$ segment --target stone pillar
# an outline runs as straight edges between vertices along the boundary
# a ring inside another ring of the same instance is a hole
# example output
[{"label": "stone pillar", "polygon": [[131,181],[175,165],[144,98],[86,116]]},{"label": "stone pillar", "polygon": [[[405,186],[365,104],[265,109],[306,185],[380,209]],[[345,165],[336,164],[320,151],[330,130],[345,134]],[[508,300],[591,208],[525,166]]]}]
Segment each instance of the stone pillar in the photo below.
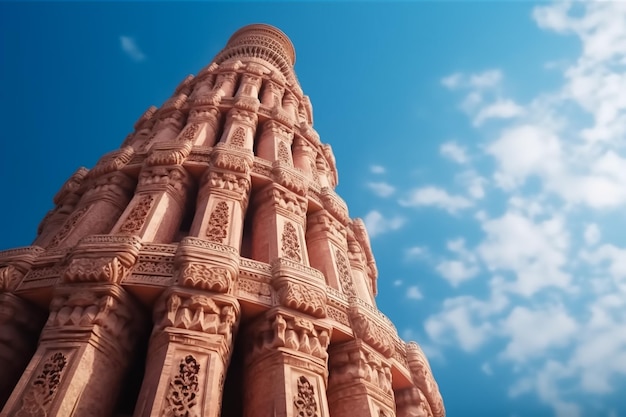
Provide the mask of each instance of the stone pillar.
[{"label": "stone pillar", "polygon": [[357,295],[355,288],[346,250],[346,231],[345,227],[325,210],[320,210],[308,216],[307,223],[308,224],[306,237],[309,254],[313,267],[320,270],[326,278],[328,285],[342,292],[349,297]]},{"label": "stone pillar", "polygon": [[[186,205],[188,195],[193,184],[191,177],[181,165],[156,165],[159,162],[171,162],[170,156],[166,156],[169,151],[164,150],[162,159],[153,155],[155,165],[149,165],[143,168],[140,174],[136,192],[130,203],[113,228],[111,234],[131,234],[139,237],[143,240],[158,243],[170,243],[180,226]],[[179,156],[176,150],[171,150],[172,158]]]},{"label": "stone pillar", "polygon": [[329,365],[330,371],[328,393],[329,410],[333,417],[350,417],[354,416],[365,417],[395,417],[395,406],[392,386],[390,365],[384,357],[361,341],[357,339],[351,341],[332,346],[329,350]]},{"label": "stone pillar", "polygon": [[263,93],[261,97],[261,103],[265,106],[271,108],[276,108],[274,107],[282,108],[282,99],[284,91],[284,88],[275,82],[276,81],[269,80],[264,81],[264,86]]},{"label": "stone pillar", "polygon": [[80,194],[81,186],[89,172],[86,168],[81,167],[71,176],[61,188],[54,198],[54,202],[56,206],[53,210],[49,211],[41,222],[38,229],[38,235],[32,244],[42,247],[46,246],[72,213],[80,199]]},{"label": "stone pillar", "polygon": [[292,130],[285,125],[274,120],[269,120],[262,124],[262,130],[257,147],[257,156],[270,161],[279,161],[288,166],[293,166],[293,158],[291,152],[291,145],[294,135]]},{"label": "stone pillar", "polygon": [[298,417],[305,416],[330,417],[326,397],[327,375],[327,349],[330,338],[330,328],[296,312],[288,312],[277,307],[266,313],[248,328],[247,337],[249,344],[246,352],[244,384],[244,417],[270,416],[275,417]]},{"label": "stone pillar", "polygon": [[241,77],[241,81],[238,90],[236,94],[237,97],[241,96],[250,97],[258,99],[259,95],[259,90],[261,86],[261,79],[259,76],[251,74],[243,74]]},{"label": "stone pillar", "polygon": [[[35,306],[8,292],[0,293],[0,370],[0,409],[3,407],[8,398],[35,351],[41,328],[45,319],[43,313]],[[6,269],[13,268],[9,266],[0,269],[0,277],[11,272]]]},{"label": "stone pillar", "polygon": [[182,288],[172,287],[165,292],[157,303],[154,314],[155,325],[150,341],[146,370],[134,417],[200,417],[219,417],[225,376],[233,345],[233,335],[236,329],[240,311],[238,302],[234,297],[213,294]]},{"label": "stone pillar", "polygon": [[[225,126],[220,142],[226,143],[236,149],[241,148],[248,150],[252,153],[255,132],[257,124],[258,117],[255,112],[258,107],[258,100],[254,99],[248,99],[244,102],[253,102],[250,104],[252,112],[250,111],[234,107],[229,111],[226,119]],[[241,106],[246,104],[239,103]]]},{"label": "stone pillar", "polygon": [[192,105],[190,111],[190,115],[188,119],[188,124],[183,130],[179,136],[179,141],[186,140],[191,141],[193,146],[208,147],[214,146],[219,132],[220,122],[220,113],[219,109],[202,98],[198,98]]},{"label": "stone pillar", "polygon": [[62,417],[76,416],[109,417],[112,412],[134,343],[143,323],[142,314],[131,297],[119,286],[111,284],[94,284],[84,285],[58,285],[55,297],[50,306],[50,315],[41,335],[39,347],[0,415],[4,417],[29,417],[33,416]]},{"label": "stone pillar", "polygon": [[433,415],[429,405],[422,392],[418,389],[414,387],[410,387],[398,391],[394,391],[394,393],[396,404],[396,417],[433,417]]},{"label": "stone pillar", "polygon": [[354,237],[354,235],[351,230],[348,234],[348,256],[350,265],[352,281],[353,281],[356,294],[360,299],[364,300],[373,306],[375,305],[374,301],[373,290],[371,287],[371,282],[367,274],[367,266],[365,256],[361,247]]},{"label": "stone pillar", "polygon": [[315,156],[316,152],[306,139],[296,135],[294,139],[294,144],[292,148],[293,154],[294,166],[304,172],[309,179],[315,180],[314,171],[316,174],[315,163]]},{"label": "stone pillar", "polygon": [[445,417],[445,410],[442,398],[439,392],[438,386],[433,376],[426,358],[418,344],[414,342],[406,343],[407,360],[414,386],[423,394],[422,396],[427,401],[433,417]]},{"label": "stone pillar", "polygon": [[306,247],[305,230],[307,202],[305,198],[282,186],[271,182],[257,193],[253,205],[256,209],[254,216],[252,235],[252,258],[262,262],[268,263],[277,258],[282,257],[305,265],[309,265],[308,253]]}]

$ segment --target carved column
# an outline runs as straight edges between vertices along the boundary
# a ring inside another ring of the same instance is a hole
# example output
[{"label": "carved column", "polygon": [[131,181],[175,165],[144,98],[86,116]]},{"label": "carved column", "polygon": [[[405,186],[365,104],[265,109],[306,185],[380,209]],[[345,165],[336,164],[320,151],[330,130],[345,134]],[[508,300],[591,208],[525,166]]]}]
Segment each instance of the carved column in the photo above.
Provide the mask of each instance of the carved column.
[{"label": "carved column", "polygon": [[160,162],[177,162],[180,155],[176,150],[163,151],[162,155],[156,153],[152,155],[154,165],[144,167],[140,174],[136,193],[128,206],[112,230],[112,234],[129,234],[137,236],[143,240],[158,243],[170,243],[179,228],[181,223],[188,196],[193,184],[191,177],[181,165],[155,165]]},{"label": "carved column", "polygon": [[220,120],[220,113],[218,108],[214,106],[206,99],[199,97],[195,101],[191,108],[187,126],[181,131],[178,141],[186,140],[191,142],[193,146],[208,147],[214,146],[219,132]]},{"label": "carved column", "polygon": [[288,166],[293,166],[293,158],[291,152],[291,145],[293,138],[293,131],[285,125],[274,120],[269,120],[262,124],[262,132],[257,147],[257,156],[270,161],[279,161]]},{"label": "carved column", "polygon": [[407,359],[413,382],[415,386],[423,395],[427,401],[433,417],[445,417],[445,411],[442,398],[439,392],[438,386],[433,376],[426,358],[418,344],[414,342],[406,343]]},{"label": "carved column", "polygon": [[4,417],[23,417],[42,416],[53,417],[80,416],[109,417],[115,404],[122,378],[127,367],[131,351],[142,324],[142,314],[131,297],[119,286],[108,284],[92,284],[87,285],[65,285],[56,288],[56,295],[50,306],[50,315],[41,335],[39,347],[0,415]]},{"label": "carved column", "polygon": [[232,350],[233,336],[238,322],[240,309],[237,300],[233,297],[173,287],[166,291],[157,303],[154,314],[155,326],[151,337],[145,374],[134,417],[219,417],[221,409],[221,400],[225,375]]},{"label": "carved column", "polygon": [[396,404],[396,417],[434,417],[428,403],[422,392],[418,388],[412,387],[393,392],[394,393]]},{"label": "carved column", "polygon": [[315,155],[316,153],[312,146],[305,139],[300,136],[294,137],[293,154],[294,166],[303,171],[311,180],[317,177],[313,175],[315,168]]},{"label": "carved column", "polygon": [[271,108],[277,107],[282,108],[282,100],[284,88],[275,82],[271,80],[267,80],[264,82],[264,86],[263,93],[261,99],[261,103],[265,106]]},{"label": "carved column", "polygon": [[374,307],[374,301],[373,290],[371,287],[371,282],[367,274],[366,258],[361,247],[354,237],[354,235],[351,230],[348,234],[348,254],[352,280],[354,284],[354,289],[358,297],[366,301]]},{"label": "carved column", "polygon": [[304,198],[280,185],[271,182],[256,194],[254,205],[256,209],[254,216],[252,235],[253,239],[252,246],[252,258],[259,261],[269,263],[280,256],[308,266],[309,262],[304,232],[306,219],[307,202]]},{"label": "carved column", "polygon": [[[43,312],[33,305],[8,292],[0,292],[0,370],[0,408],[3,407],[19,378],[35,351],[41,328],[45,319]],[[0,279],[4,279],[6,275],[14,273],[11,266],[0,268]]]},{"label": "carved column", "polygon": [[75,208],[80,199],[81,186],[89,171],[85,168],[81,167],[71,176],[61,188],[54,198],[54,202],[56,206],[53,210],[49,211],[39,225],[37,238],[34,240],[33,245],[44,247],[48,245],[50,241],[66,221]]},{"label": "carved column", "polygon": [[[254,138],[258,117],[255,112],[258,107],[258,100],[247,98],[246,103],[252,101],[250,105],[252,111],[236,108],[232,108],[228,113],[225,124],[224,132],[220,141],[230,145],[235,148],[243,148],[252,151]],[[245,105],[243,102],[238,105]]]},{"label": "carved column", "polygon": [[346,294],[348,297],[357,295],[348,258],[346,251],[346,231],[345,227],[325,210],[320,210],[308,216],[307,223],[307,232],[306,236],[308,249],[312,267],[320,270],[326,278],[328,285]]},{"label": "carved column", "polygon": [[273,309],[252,324],[247,333],[249,344],[246,355],[246,364],[244,380],[244,417],[268,416],[277,417],[330,417],[326,397],[327,375],[327,349],[330,338],[330,328],[306,317],[279,309]]},{"label": "carved column", "polygon": [[354,416],[389,417],[395,416],[395,406],[392,386],[390,365],[385,358],[360,340],[357,339],[337,345],[333,345],[329,351],[329,365],[330,371],[328,393],[329,410],[333,417],[350,417]]}]

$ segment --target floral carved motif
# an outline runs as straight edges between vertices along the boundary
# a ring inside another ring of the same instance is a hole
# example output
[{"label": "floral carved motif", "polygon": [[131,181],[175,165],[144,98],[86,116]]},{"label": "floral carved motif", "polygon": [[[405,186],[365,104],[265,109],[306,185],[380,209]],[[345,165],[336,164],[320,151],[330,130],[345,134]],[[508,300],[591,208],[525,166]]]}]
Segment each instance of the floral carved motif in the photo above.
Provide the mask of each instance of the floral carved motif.
[{"label": "floral carved motif", "polygon": [[343,292],[349,296],[356,296],[356,292],[354,288],[347,261],[345,257],[341,251],[338,248],[335,253],[336,263],[340,281],[343,291]]},{"label": "floral carved motif", "polygon": [[119,231],[123,233],[135,233],[141,230],[148,215],[156,199],[151,195],[144,195],[131,211],[124,223],[121,227]]},{"label": "floral carved motif", "polygon": [[206,239],[212,242],[219,243],[223,243],[224,239],[227,237],[229,220],[229,207],[228,203],[221,201],[216,204],[210,215],[206,235]]},{"label": "floral carved motif", "polygon": [[392,357],[394,349],[393,340],[388,331],[380,325],[376,323],[366,315],[352,308],[350,317],[351,319],[352,327],[356,336],[360,338],[372,347],[381,353],[386,357]]},{"label": "floral carved motif", "polygon": [[222,267],[217,267],[196,263],[188,263],[181,269],[180,274],[181,281],[183,285],[204,290],[220,292],[227,292],[233,281],[231,272],[227,269]]},{"label": "floral carved motif", "polygon": [[129,269],[123,265],[117,257],[105,257],[103,258],[83,258],[73,259],[65,272],[65,279],[70,282],[120,282],[126,275]]},{"label": "floral carved motif", "polygon": [[278,147],[278,153],[277,151],[278,156],[278,160],[287,164],[290,164],[291,162],[290,154],[284,142],[280,141]]},{"label": "floral carved motif", "polygon": [[67,364],[67,359],[62,353],[58,352],[51,356],[44,362],[42,371],[35,378],[23,397],[21,409],[17,412],[16,417],[46,417],[48,414],[48,407],[52,401],[59,386],[63,370]]},{"label": "floral carved motif", "polygon": [[0,291],[12,291],[17,287],[21,280],[24,274],[17,269],[13,265],[0,266]]},{"label": "floral carved motif", "polygon": [[85,206],[73,212],[65,222],[61,228],[56,234],[48,246],[48,249],[55,248],[65,239],[84,216],[87,212],[91,206]]},{"label": "floral carved motif", "polygon": [[200,369],[200,365],[193,355],[188,355],[179,363],[179,372],[171,379],[168,393],[166,399],[168,405],[164,409],[162,413],[162,417],[196,417],[200,414],[193,408],[197,405],[199,390],[199,380],[198,376]]},{"label": "floral carved motif", "polygon": [[230,143],[233,145],[240,147],[244,147],[245,143],[245,130],[241,127],[237,127],[231,138]]},{"label": "floral carved motif", "polygon": [[294,400],[294,406],[297,417],[318,417],[318,407],[313,386],[306,377],[300,376],[297,381],[297,395]]},{"label": "floral carved motif", "polygon": [[306,313],[318,317],[326,317],[326,297],[323,292],[310,287],[293,282],[287,281],[277,289],[278,296],[284,306],[305,312]]},{"label": "floral carved motif", "polygon": [[154,329],[157,330],[167,327],[172,327],[187,330],[193,330],[211,334],[219,334],[224,336],[227,344],[230,345],[232,338],[232,331],[237,319],[237,313],[234,307],[229,304],[219,305],[209,297],[197,294],[196,295],[186,296],[175,294],[171,294],[161,308],[156,312],[157,316],[162,315],[160,322]]},{"label": "floral carved motif", "polygon": [[249,357],[253,360],[256,354],[268,350],[273,350],[278,347],[283,347],[291,349],[325,360],[328,358],[327,349],[330,342],[330,334],[328,330],[317,326],[310,320],[300,317],[291,317],[287,315],[280,314],[276,314],[272,321],[268,321],[264,322],[261,328],[257,330],[252,346],[252,353]]},{"label": "floral carved motif", "polygon": [[285,257],[293,261],[302,262],[301,251],[298,236],[295,228],[292,223],[286,222],[284,225],[281,239],[282,243],[282,252]]},{"label": "floral carved motif", "polygon": [[187,125],[181,133],[179,137],[180,140],[187,141],[192,141],[195,137],[197,133],[199,130],[199,125],[196,123],[192,123],[188,125]]}]

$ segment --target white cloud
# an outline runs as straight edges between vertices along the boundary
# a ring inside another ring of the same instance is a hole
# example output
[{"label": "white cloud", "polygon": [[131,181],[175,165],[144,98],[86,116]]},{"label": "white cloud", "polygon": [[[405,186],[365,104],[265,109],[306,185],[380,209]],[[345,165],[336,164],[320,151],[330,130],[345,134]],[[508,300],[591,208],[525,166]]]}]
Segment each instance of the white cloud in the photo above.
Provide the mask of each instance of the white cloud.
[{"label": "white cloud", "polygon": [[405,219],[401,217],[397,216],[389,218],[384,217],[380,212],[373,210],[368,213],[364,218],[364,222],[367,230],[370,237],[373,238],[381,234],[400,229],[405,223]]},{"label": "white cloud", "polygon": [[461,83],[463,77],[461,73],[455,73],[441,79],[441,82],[444,86],[450,89],[454,89],[458,87]]},{"label": "white cloud", "polygon": [[493,375],[493,371],[489,363],[486,362],[482,364],[481,367],[482,372],[489,376]]},{"label": "white cloud", "polygon": [[419,300],[423,299],[423,295],[419,288],[416,286],[411,286],[407,288],[406,297],[409,299],[415,300]]},{"label": "white cloud", "polygon": [[393,281],[393,286],[397,287],[402,286],[403,282],[402,280],[398,279]]},{"label": "white cloud", "polygon": [[510,211],[499,218],[486,220],[482,225],[486,237],[476,250],[491,271],[510,271],[515,277],[515,281],[508,285],[509,290],[524,296],[528,297],[547,287],[555,287],[563,289],[570,289],[571,276],[563,270],[567,260],[566,252],[569,247],[569,237],[563,219],[559,217],[555,217],[536,223],[530,219],[518,213]]},{"label": "white cloud", "polygon": [[592,223],[585,226],[584,235],[584,239],[586,244],[590,246],[594,246],[599,242],[601,237],[601,233],[599,228],[597,224]]},{"label": "white cloud", "polygon": [[417,246],[416,246],[408,248],[405,252],[405,258],[408,260],[413,260],[420,259],[426,257],[428,257],[428,249],[425,247]]},{"label": "white cloud", "polygon": [[463,282],[475,277],[480,271],[476,264],[476,256],[470,251],[465,248],[465,240],[458,238],[447,242],[447,246],[450,251],[456,254],[459,259],[449,260],[451,259],[445,259],[439,262],[436,267],[436,271],[454,287],[458,286]]},{"label": "white cloud", "polygon": [[376,174],[382,174],[386,172],[385,168],[383,166],[379,165],[371,165],[370,168],[370,172]]},{"label": "white cloud", "polygon": [[551,306],[538,309],[531,309],[521,306],[516,306],[502,323],[503,332],[509,337],[510,341],[502,353],[502,357],[515,362],[524,362],[531,358],[547,355],[549,349],[566,346],[576,334],[578,326],[575,320],[566,312],[562,306]]},{"label": "white cloud", "polygon": [[481,176],[475,171],[471,169],[469,169],[462,172],[456,176],[456,181],[462,185],[467,191],[469,196],[473,199],[477,200],[481,199],[485,197],[485,189],[484,187],[487,182],[485,178]]},{"label": "white cloud", "polygon": [[521,115],[524,113],[524,109],[513,101],[509,99],[501,99],[481,109],[475,117],[473,121],[475,126],[480,126],[487,120],[496,118],[499,119],[507,119],[516,117]]},{"label": "white cloud", "polygon": [[412,207],[429,206],[433,206],[441,208],[451,213],[455,213],[458,211],[472,206],[472,202],[465,197],[450,195],[444,190],[440,188],[432,186],[427,186],[421,188],[415,189],[409,193],[408,198],[400,200],[399,203],[403,206]]},{"label": "white cloud", "polygon": [[391,196],[395,191],[396,188],[385,182],[381,181],[382,182],[371,182],[367,183],[367,187],[371,189],[377,196],[384,198]]},{"label": "white cloud", "polygon": [[137,62],[140,62],[146,59],[145,55],[138,46],[133,38],[128,36],[121,36],[119,37],[121,49],[133,60]]},{"label": "white cloud", "polygon": [[468,157],[466,153],[466,149],[462,146],[453,141],[444,143],[440,147],[440,151],[441,155],[459,164],[464,164],[468,162]]},{"label": "white cloud", "polygon": [[470,86],[476,88],[489,88],[497,86],[501,81],[503,77],[501,71],[497,69],[489,70],[480,73],[474,74],[470,76],[469,81]]}]

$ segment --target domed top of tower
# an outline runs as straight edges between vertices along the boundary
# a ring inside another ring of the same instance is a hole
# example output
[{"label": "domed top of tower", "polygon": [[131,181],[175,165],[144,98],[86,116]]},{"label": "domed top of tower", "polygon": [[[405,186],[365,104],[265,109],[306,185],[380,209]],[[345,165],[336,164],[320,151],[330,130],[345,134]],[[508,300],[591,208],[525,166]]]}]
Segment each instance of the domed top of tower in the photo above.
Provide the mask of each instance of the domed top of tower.
[{"label": "domed top of tower", "polygon": [[295,81],[295,76],[293,70],[293,66],[295,63],[295,50],[289,38],[279,29],[270,25],[264,24],[251,24],[240,29],[231,36],[225,48],[215,57],[214,62],[220,64],[234,58],[238,59],[253,58],[259,59],[274,66],[279,72],[283,74],[288,81]]}]

